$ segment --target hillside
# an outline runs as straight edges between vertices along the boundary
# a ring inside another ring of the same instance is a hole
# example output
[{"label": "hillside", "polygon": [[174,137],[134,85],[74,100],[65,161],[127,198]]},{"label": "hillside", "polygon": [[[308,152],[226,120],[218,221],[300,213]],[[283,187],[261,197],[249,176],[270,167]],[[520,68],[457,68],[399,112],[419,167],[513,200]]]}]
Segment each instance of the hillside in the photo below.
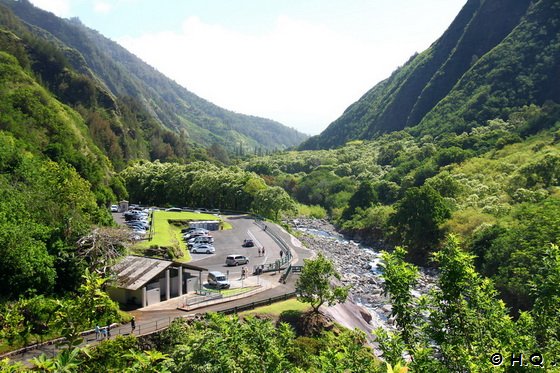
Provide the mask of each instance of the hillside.
[{"label": "hillside", "polygon": [[91,78],[101,85],[109,96],[122,100],[133,99],[146,113],[154,123],[185,137],[189,142],[207,147],[215,143],[232,151],[242,146],[249,150],[261,148],[265,150],[280,149],[297,145],[303,141],[307,136],[271,120],[235,113],[221,108],[195,95],[163,75],[117,44],[85,26],[77,19],[68,20],[59,18],[50,13],[34,7],[29,1],[2,0],[0,3],[9,8],[15,15],[29,26],[29,30],[34,35],[57,45],[75,70]]},{"label": "hillside", "polygon": [[17,59],[4,52],[0,52],[0,144],[0,255],[2,259],[0,266],[0,277],[6,285],[0,293],[0,299],[16,298],[28,291],[48,292],[61,291],[72,287],[80,278],[78,261],[69,248],[94,224],[109,224],[111,219],[104,206],[116,198],[112,191],[120,192],[124,189],[114,177],[111,163],[90,138],[87,126],[78,113],[55,99],[27,72],[20,66]]},{"label": "hillside", "polygon": [[348,109],[321,134],[308,140],[302,145],[301,149],[314,149],[336,147],[354,139],[373,139],[385,133],[408,128],[416,135],[438,135],[450,132],[460,133],[494,118],[507,119],[508,114],[516,109],[529,104],[541,105],[548,101],[560,102],[560,92],[556,84],[560,73],[558,69],[560,62],[560,26],[557,21],[560,16],[559,3],[549,0],[529,1],[469,0],[444,34],[425,51],[413,57],[389,77],[374,87]]}]

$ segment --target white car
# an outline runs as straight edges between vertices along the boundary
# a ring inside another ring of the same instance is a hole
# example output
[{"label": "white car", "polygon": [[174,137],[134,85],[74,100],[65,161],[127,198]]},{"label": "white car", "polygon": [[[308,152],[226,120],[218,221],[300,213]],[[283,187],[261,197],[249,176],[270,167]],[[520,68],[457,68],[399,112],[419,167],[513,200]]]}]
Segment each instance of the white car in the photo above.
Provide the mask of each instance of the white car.
[{"label": "white car", "polygon": [[215,249],[214,246],[207,244],[199,244],[201,245],[194,246],[192,247],[191,252],[192,253],[204,253],[208,254],[215,253]]}]

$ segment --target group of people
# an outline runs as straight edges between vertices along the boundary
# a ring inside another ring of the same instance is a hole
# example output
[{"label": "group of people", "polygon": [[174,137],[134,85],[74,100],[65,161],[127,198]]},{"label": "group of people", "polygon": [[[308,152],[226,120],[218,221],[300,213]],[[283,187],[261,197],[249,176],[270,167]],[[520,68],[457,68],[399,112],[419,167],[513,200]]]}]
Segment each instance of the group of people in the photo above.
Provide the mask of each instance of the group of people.
[{"label": "group of people", "polygon": [[261,257],[259,256],[264,256],[265,254],[265,249],[263,245],[262,249],[260,246],[258,249],[258,256]]},{"label": "group of people", "polygon": [[[101,327],[97,324],[95,328],[95,332],[96,340],[110,339],[111,335],[111,329],[110,322],[108,322],[106,327]],[[135,318],[133,316],[130,322],[131,328],[131,334],[133,334],[136,327],[136,323]]]},{"label": "group of people", "polygon": [[110,324],[108,323],[106,327],[101,327],[98,325],[96,325],[95,330],[96,340],[98,340],[109,339],[111,336]]}]

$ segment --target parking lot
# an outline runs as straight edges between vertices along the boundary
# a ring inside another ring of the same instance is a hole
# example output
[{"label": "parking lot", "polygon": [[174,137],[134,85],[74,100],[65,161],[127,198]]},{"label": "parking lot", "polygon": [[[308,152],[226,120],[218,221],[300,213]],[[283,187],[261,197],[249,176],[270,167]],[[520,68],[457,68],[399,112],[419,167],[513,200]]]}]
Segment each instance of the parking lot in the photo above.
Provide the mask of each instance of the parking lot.
[{"label": "parking lot", "polygon": [[[221,218],[232,225],[232,229],[226,230],[211,231],[210,234],[214,237],[214,241],[213,245],[216,250],[214,254],[191,253],[192,260],[189,263],[208,269],[210,271],[219,271],[227,275],[230,280],[235,280],[240,279],[242,266],[225,266],[225,260],[227,255],[237,254],[247,256],[250,262],[246,265],[249,270],[249,274],[253,273],[254,267],[263,264],[273,263],[280,258],[280,247],[268,234],[255,224],[253,219],[245,215],[222,215]],[[118,224],[124,225],[124,219],[122,213],[113,213],[113,217]],[[245,239],[252,239],[256,245],[252,247],[243,247],[242,244]],[[265,251],[263,256],[258,256],[258,249],[264,247]]]},{"label": "parking lot", "polygon": [[[217,251],[213,254],[191,254],[192,260],[189,262],[200,267],[206,268],[210,271],[219,271],[229,275],[230,279],[235,280],[241,277],[241,266],[225,266],[225,260],[227,255],[236,254],[243,255],[249,258],[249,263],[246,265],[249,269],[249,273],[252,273],[255,266],[267,263],[271,263],[280,258],[280,248],[276,242],[264,231],[254,223],[254,220],[246,216],[222,216],[223,219],[231,224],[233,229],[229,230],[213,231],[209,233],[214,237],[214,246]],[[256,244],[252,247],[242,247],[242,244],[245,239],[253,239]],[[265,255],[258,257],[258,249],[265,247]]]}]

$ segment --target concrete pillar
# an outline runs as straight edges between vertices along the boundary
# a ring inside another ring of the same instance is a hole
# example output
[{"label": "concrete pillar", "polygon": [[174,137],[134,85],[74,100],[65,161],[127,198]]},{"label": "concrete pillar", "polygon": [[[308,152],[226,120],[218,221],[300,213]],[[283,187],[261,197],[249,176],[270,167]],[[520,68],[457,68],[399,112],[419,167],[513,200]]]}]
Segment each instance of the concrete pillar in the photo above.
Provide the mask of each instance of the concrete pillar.
[{"label": "concrete pillar", "polygon": [[147,290],[145,286],[143,288],[142,286],[141,303],[141,307],[146,307],[147,305]]},{"label": "concrete pillar", "polygon": [[170,272],[169,268],[167,268],[165,274],[165,284],[166,296],[166,300],[169,300],[170,298]]},{"label": "concrete pillar", "polygon": [[178,268],[178,296],[182,296],[183,294],[183,268],[184,267],[180,266]]}]

